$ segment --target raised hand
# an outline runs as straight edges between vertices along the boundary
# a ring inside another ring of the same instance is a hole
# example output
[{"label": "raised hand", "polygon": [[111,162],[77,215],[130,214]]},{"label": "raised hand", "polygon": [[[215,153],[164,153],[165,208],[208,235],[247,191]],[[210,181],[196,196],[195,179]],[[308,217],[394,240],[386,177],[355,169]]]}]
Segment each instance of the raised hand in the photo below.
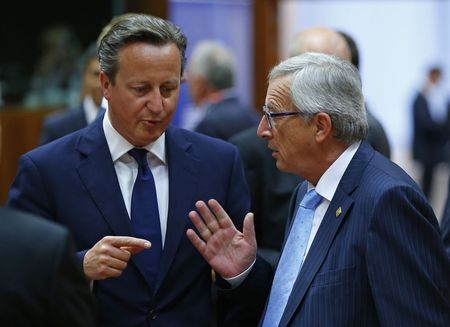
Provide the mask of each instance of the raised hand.
[{"label": "raised hand", "polygon": [[187,236],[192,243],[203,257],[218,274],[225,278],[235,277],[247,269],[255,261],[257,247],[252,213],[248,213],[244,218],[243,231],[242,233],[236,229],[232,221],[226,212],[216,200],[210,199],[207,204],[201,200],[196,203],[197,211],[190,211],[189,217],[198,231],[198,234],[191,229],[187,229]]}]

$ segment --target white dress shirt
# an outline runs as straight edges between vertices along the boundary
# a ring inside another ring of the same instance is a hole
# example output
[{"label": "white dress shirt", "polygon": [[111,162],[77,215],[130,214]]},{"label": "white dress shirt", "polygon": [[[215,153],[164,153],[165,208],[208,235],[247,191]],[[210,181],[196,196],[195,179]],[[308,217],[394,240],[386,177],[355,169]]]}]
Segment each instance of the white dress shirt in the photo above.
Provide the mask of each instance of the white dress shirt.
[{"label": "white dress shirt", "polygon": [[[314,213],[311,232],[309,238],[308,245],[303,258],[305,259],[326,212],[339,184],[349,164],[360,145],[362,141],[358,141],[349,146],[338,158],[325,172],[321,177],[315,187],[310,183],[308,181],[308,191],[315,188],[316,192],[324,198],[316,209]],[[230,278],[225,278],[225,280],[229,282],[232,287],[238,287],[248,275],[253,267],[255,260],[248,269],[237,276]],[[299,203],[296,205],[300,205],[300,201]]]},{"label": "white dress shirt", "polygon": [[[106,139],[114,165],[121,191],[123,198],[129,217],[131,217],[131,200],[133,188],[138,172],[138,164],[127,152],[135,147],[118,133],[112,125],[109,119],[108,110],[103,119],[103,127]],[[165,237],[167,228],[167,223],[169,196],[169,183],[165,144],[165,133],[163,133],[156,141],[144,147],[149,151],[147,157],[151,171],[155,181],[162,239],[162,244],[164,248]]]},{"label": "white dress shirt", "polygon": [[[316,192],[324,198],[314,212],[314,219],[313,217],[312,227],[307,247],[304,258],[306,258],[311,245],[315,237],[326,212],[338,186],[349,164],[360,145],[362,141],[358,141],[349,146],[338,158],[325,172],[321,177],[315,187]],[[314,188],[312,184],[308,182],[308,191]]]}]

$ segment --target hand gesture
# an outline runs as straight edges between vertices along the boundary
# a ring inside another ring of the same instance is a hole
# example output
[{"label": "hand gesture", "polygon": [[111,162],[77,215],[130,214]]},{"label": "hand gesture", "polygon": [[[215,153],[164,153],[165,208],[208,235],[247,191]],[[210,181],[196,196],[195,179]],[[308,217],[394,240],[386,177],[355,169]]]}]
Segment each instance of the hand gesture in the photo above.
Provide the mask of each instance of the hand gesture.
[{"label": "hand gesture", "polygon": [[150,242],[146,240],[127,236],[106,236],[94,245],[91,249],[86,252],[83,263],[84,272],[87,278],[91,280],[100,280],[112,277],[119,277],[125,269],[132,254],[138,253],[145,249],[149,249],[151,246]]},{"label": "hand gesture", "polygon": [[199,235],[191,229],[187,229],[187,236],[192,243],[203,257],[218,274],[225,278],[235,277],[247,269],[255,261],[257,248],[253,220],[253,214],[249,213],[244,217],[243,233],[239,232],[228,215],[217,201],[213,199],[208,201],[208,205],[204,201],[199,201],[195,204],[198,211],[190,211],[189,216],[197,230]]}]

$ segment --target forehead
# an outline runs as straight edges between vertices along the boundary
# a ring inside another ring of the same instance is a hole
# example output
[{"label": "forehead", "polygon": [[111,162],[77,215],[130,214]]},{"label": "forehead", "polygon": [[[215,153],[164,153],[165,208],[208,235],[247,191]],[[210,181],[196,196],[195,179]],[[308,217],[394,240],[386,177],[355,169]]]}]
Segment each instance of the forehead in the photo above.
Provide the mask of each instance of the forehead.
[{"label": "forehead", "polygon": [[285,104],[291,103],[292,99],[291,96],[291,92],[292,76],[282,76],[274,79],[269,82],[266,98],[266,104],[270,105]]},{"label": "forehead", "polygon": [[180,75],[181,69],[181,62],[180,51],[174,43],[170,43],[162,45],[155,45],[141,42],[139,43],[131,43],[121,48],[119,53],[120,57],[119,61],[118,72],[136,73],[138,72],[143,74],[151,72],[155,73],[160,72],[172,73]]}]

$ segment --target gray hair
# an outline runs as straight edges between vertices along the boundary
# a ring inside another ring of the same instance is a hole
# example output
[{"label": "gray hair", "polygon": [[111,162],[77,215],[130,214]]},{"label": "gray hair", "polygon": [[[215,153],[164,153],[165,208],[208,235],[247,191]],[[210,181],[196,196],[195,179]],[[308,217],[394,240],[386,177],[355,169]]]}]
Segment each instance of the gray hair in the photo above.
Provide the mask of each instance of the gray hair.
[{"label": "gray hair", "polygon": [[305,118],[308,123],[316,113],[322,112],[326,113],[331,117],[334,135],[337,139],[347,143],[351,143],[366,138],[368,131],[368,125],[361,85],[361,80],[357,69],[350,63],[333,56],[317,53],[306,53],[299,56],[292,57],[280,63],[272,69],[268,77],[270,82],[278,77],[291,76],[291,94],[293,103],[298,111],[306,114]]},{"label": "gray hair", "polygon": [[160,46],[174,43],[180,51],[181,68],[181,72],[183,72],[185,61],[185,53],[187,45],[187,39],[179,27],[169,21],[149,15],[128,13],[115,17],[111,21],[102,31],[97,41],[99,62],[101,69],[114,84],[119,64],[119,50],[130,43],[141,42]]},{"label": "gray hair", "polygon": [[192,53],[189,63],[189,71],[191,74],[201,76],[216,90],[221,90],[233,87],[234,83],[234,61],[233,56],[229,50],[220,42],[206,40],[208,41],[202,41],[197,44]]}]

